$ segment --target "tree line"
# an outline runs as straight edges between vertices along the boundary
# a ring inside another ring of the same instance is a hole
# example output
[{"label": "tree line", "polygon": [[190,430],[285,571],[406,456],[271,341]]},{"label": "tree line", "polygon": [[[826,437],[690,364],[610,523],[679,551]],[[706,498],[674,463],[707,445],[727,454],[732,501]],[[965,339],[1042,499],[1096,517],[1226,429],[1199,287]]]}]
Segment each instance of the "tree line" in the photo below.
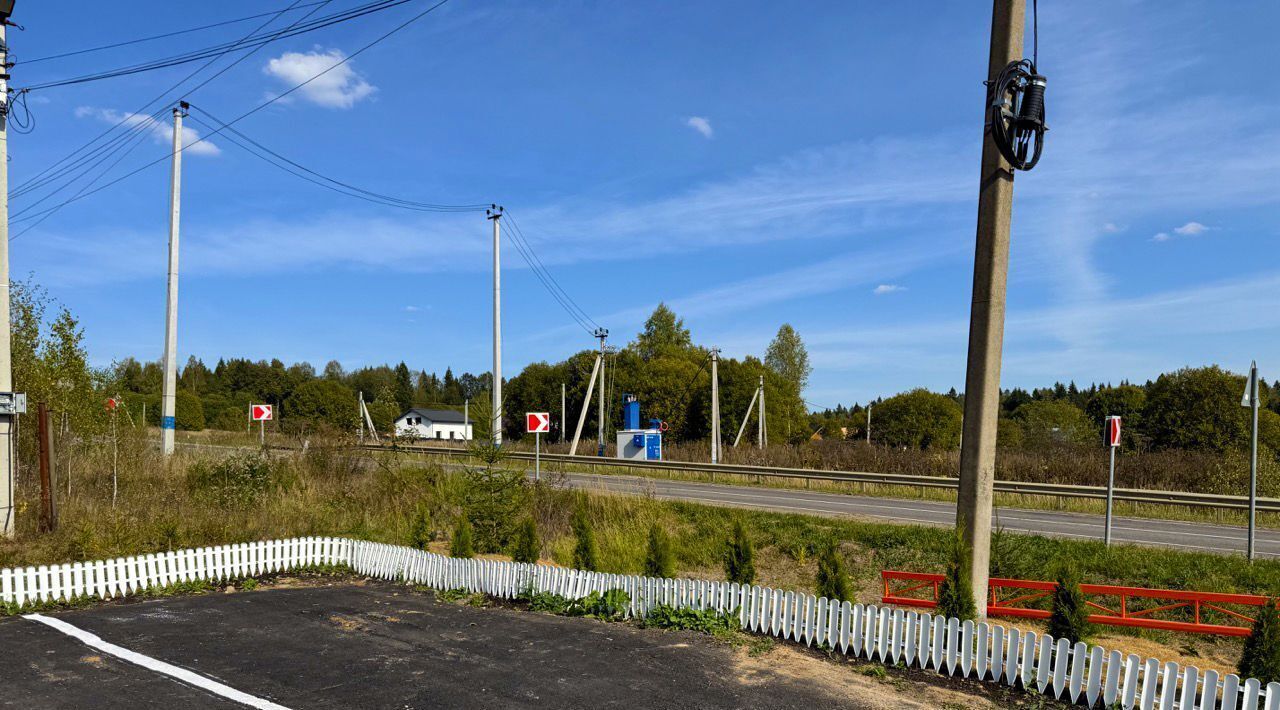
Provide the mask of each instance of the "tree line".
[{"label": "tree line", "polygon": [[[1178,449],[1222,452],[1247,448],[1251,437],[1250,410],[1240,405],[1247,378],[1215,366],[1186,368],[1163,374],[1140,385],[1126,382],[1077,388],[1075,382],[1028,390],[1017,388],[1002,391],[997,445],[1004,448],[1042,449],[1048,447],[1101,445],[1104,419],[1111,415],[1122,416],[1124,448],[1137,451]],[[870,437],[872,442],[899,448],[956,449],[960,443],[964,396],[953,389],[945,394],[918,389],[870,402]],[[812,413],[809,426],[824,439],[864,439],[867,434],[868,408],[857,404]],[[1259,439],[1271,452],[1280,452],[1280,397],[1271,397],[1274,387],[1260,380]]]},{"label": "tree line", "polygon": [[[338,361],[330,361],[320,372],[307,362],[288,365],[279,360],[221,359],[211,368],[193,355],[179,371],[175,415],[177,428],[238,430],[246,426],[250,404],[275,404],[282,429],[309,427],[351,431],[357,426],[357,393],[363,394],[377,429],[389,432],[396,417],[412,407],[459,409],[470,399],[478,431],[487,427],[484,421],[491,390],[491,373],[436,374],[412,369],[404,362],[345,371]],[[678,440],[702,439],[710,435],[710,348],[695,344],[689,330],[672,310],[660,303],[631,343],[604,356],[602,373],[590,402],[583,440],[594,440],[600,390],[604,391],[607,438],[621,425],[622,395],[635,394],[641,402],[643,420],[660,419],[668,425],[668,436]],[[811,371],[802,340],[790,325],[783,325],[764,356],[718,359],[723,436],[732,439],[763,377],[770,441],[804,440],[809,434],[801,392]],[[561,388],[563,384],[571,431],[583,405],[597,351],[586,348],[559,362],[535,362],[504,382],[504,436],[515,440],[524,437],[524,411],[550,411],[553,415],[553,438],[561,435]],[[147,422],[158,426],[162,378],[161,364],[128,358],[115,364],[105,378],[124,399],[129,411],[141,413],[145,404]]]}]

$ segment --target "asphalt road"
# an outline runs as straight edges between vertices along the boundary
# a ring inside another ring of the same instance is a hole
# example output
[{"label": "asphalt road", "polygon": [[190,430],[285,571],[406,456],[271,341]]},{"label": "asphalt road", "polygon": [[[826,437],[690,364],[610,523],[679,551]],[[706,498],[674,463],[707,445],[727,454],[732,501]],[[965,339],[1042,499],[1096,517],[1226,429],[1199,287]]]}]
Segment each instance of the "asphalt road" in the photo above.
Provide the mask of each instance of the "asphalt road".
[{"label": "asphalt road", "polygon": [[[617,494],[650,495],[659,499],[837,517],[854,517],[889,522],[952,526],[955,520],[955,503],[912,499],[898,499],[784,489],[680,481],[619,475],[572,474],[565,474],[570,485]],[[1113,519],[1113,541],[1224,554],[1245,553],[1247,532],[1244,527],[1139,518],[1117,517]],[[996,508],[993,525],[1006,531],[1072,538],[1101,540],[1103,535],[1103,515],[1010,508]],[[1258,529],[1256,551],[1259,557],[1280,557],[1280,531]]]},{"label": "asphalt road", "polygon": [[783,669],[742,666],[744,654],[704,636],[639,629],[631,626],[497,608],[485,609],[440,602],[432,595],[386,584],[297,588],[168,598],[113,604],[41,617],[10,617],[0,621],[0,642],[7,659],[0,667],[0,706],[37,710],[57,708],[390,708],[739,708],[887,707],[873,700],[876,688],[850,692],[854,679],[841,684],[817,685]]}]

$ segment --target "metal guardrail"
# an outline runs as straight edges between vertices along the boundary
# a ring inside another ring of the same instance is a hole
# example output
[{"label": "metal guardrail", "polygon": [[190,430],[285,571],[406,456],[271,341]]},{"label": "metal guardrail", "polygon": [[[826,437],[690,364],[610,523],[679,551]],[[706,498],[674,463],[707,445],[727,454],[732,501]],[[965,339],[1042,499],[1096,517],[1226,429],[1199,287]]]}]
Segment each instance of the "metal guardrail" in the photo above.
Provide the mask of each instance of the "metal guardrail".
[{"label": "metal guardrail", "polygon": [[[772,467],[732,464],[716,464],[673,461],[634,461],[602,457],[544,453],[540,454],[543,462],[595,467],[704,473],[714,476],[719,474],[883,485],[958,490],[958,478],[886,473],[878,473]],[[1114,500],[1136,503],[1239,510],[1248,510],[1248,497],[1162,490],[1117,488],[1114,492]],[[1106,487],[996,480],[994,486],[996,493],[1102,500],[1106,498]],[[464,448],[397,444],[393,446],[364,445],[357,448],[373,451],[401,451],[430,455],[466,457],[472,454]],[[1257,510],[1263,512],[1280,512],[1280,498],[1258,498]],[[533,461],[533,452],[508,451],[506,455],[512,459]]]}]

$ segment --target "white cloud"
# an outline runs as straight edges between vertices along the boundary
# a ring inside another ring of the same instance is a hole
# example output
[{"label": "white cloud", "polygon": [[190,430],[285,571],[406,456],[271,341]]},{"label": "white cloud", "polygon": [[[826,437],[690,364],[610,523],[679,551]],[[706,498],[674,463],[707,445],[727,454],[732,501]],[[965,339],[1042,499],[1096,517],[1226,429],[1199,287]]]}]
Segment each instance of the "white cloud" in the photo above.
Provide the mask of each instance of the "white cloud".
[{"label": "white cloud", "polygon": [[872,293],[877,296],[884,295],[904,290],[906,288],[899,285],[893,284],[880,284],[873,289]]},{"label": "white cloud", "polygon": [[692,128],[708,139],[713,137],[713,131],[709,118],[698,116],[691,116],[686,121],[686,125]]},{"label": "white cloud", "polygon": [[417,312],[421,310],[420,307],[413,305],[408,305],[404,307],[404,311],[409,312]]},{"label": "white cloud", "polygon": [[1195,221],[1191,221],[1180,227],[1175,228],[1173,231],[1179,235],[1186,236],[1195,236],[1203,233],[1209,229],[1206,225]]},{"label": "white cloud", "polygon": [[314,79],[297,90],[297,94],[314,103],[325,107],[347,109],[373,94],[377,90],[354,70],[350,61],[339,65],[345,55],[338,49],[322,51],[318,48],[308,53],[287,52],[276,58],[270,59],[264,68],[264,72],[280,80],[289,87]]},{"label": "white cloud", "polygon": [[1123,228],[1116,224],[1111,222],[1103,224],[1103,232],[1110,234],[1114,234],[1123,231]]},{"label": "white cloud", "polygon": [[[111,109],[82,106],[75,109],[75,117],[80,118],[93,118],[113,125],[123,123],[126,127],[134,128],[146,125],[140,129],[150,135],[156,143],[171,147],[173,137],[172,124],[162,120],[153,121],[147,116],[131,113],[124,113]],[[221,153],[220,147],[210,141],[201,141],[199,131],[184,124],[182,136],[183,152],[189,155],[215,156]]]},{"label": "white cloud", "polygon": [[1170,240],[1171,238],[1169,234],[1165,232],[1161,232],[1154,235],[1151,239],[1151,241],[1156,242],[1164,242]]}]

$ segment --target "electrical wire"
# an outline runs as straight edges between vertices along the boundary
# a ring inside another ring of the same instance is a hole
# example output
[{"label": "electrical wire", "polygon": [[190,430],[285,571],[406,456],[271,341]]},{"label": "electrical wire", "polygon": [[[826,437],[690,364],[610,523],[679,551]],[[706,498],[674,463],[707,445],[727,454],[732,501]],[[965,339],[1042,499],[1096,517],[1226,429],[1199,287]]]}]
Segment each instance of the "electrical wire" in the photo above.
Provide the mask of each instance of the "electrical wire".
[{"label": "electrical wire", "polygon": [[[23,183],[15,187],[10,193],[11,200],[58,179],[64,173],[75,169],[78,164],[92,159],[96,153],[109,146],[110,142],[92,150],[88,155],[78,158],[76,156],[89,149],[156,103],[160,101],[167,95],[218,61],[222,55],[211,59],[162,92],[130,114],[126,114],[113,125]],[[241,38],[243,41],[264,29],[274,20],[300,4],[302,0],[295,0],[293,4],[283,10],[279,11],[270,19],[259,25]],[[64,167],[58,168],[68,161],[73,161]],[[332,0],[324,0],[324,5]],[[310,13],[299,19],[305,19]]]},{"label": "electrical wire", "polygon": [[280,30],[252,36],[229,43],[224,43],[177,55],[109,70],[30,85],[26,90],[33,91],[92,82],[177,66],[215,56],[220,56],[233,49],[246,48],[304,34],[396,7],[416,0],[378,0],[369,3]]},{"label": "electrical wire", "polygon": [[301,5],[294,4],[282,11],[271,11],[258,14],[155,35],[51,55],[15,62],[15,65],[27,65],[134,45],[167,38],[240,23],[269,16],[277,16],[282,12],[314,6],[328,4],[329,0],[322,0]]},{"label": "electrical wire", "polygon": [[[295,85],[281,94],[277,95],[250,109],[226,124],[227,128],[288,96],[340,66],[351,60],[446,4],[450,0],[441,0],[405,21],[311,77]],[[119,177],[107,184],[74,196],[43,212],[56,211],[67,205],[106,189],[172,157],[174,152],[170,152]],[[208,135],[201,137],[183,147],[183,151],[195,145],[206,141],[225,130],[221,128]],[[42,212],[31,216],[39,216]]]},{"label": "electrical wire", "polygon": [[388,206],[417,211],[442,212],[476,212],[484,209],[488,203],[478,204],[452,205],[418,202],[370,191],[313,170],[275,151],[226,123],[201,107],[191,104],[190,108],[200,112],[218,124],[214,126],[194,117],[190,119],[211,131],[221,131],[223,138],[261,159],[306,181],[348,196]]},{"label": "electrical wire", "polygon": [[508,209],[504,215],[513,229],[508,231],[521,254],[548,291],[580,326],[589,332],[600,329],[600,325],[594,321],[586,311],[578,305],[553,276],[539,257],[512,214]]}]

